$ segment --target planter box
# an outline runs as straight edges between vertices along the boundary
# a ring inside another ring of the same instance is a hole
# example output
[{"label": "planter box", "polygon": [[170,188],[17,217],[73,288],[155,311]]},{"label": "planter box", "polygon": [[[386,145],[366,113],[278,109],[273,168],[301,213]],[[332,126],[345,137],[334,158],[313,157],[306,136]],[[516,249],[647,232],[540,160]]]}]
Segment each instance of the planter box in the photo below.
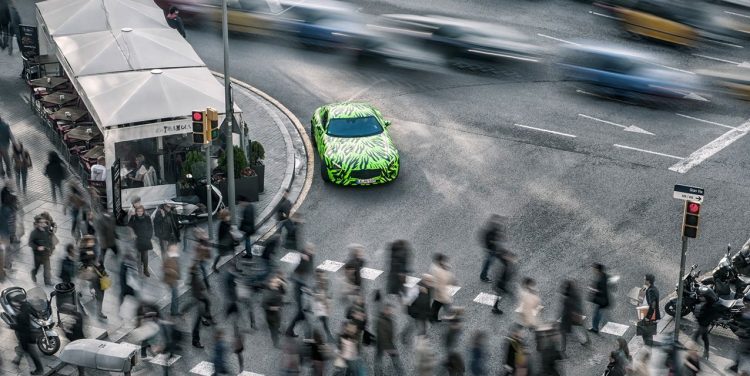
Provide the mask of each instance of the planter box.
[{"label": "planter box", "polygon": [[265,165],[261,164],[256,164],[258,165],[249,165],[249,167],[253,169],[256,173],[258,178],[258,188],[260,193],[264,193],[264,181],[265,169]]},{"label": "planter box", "polygon": [[[244,177],[240,179],[235,179],[235,200],[238,200],[238,196],[244,196],[251,202],[255,202],[259,201],[259,181],[258,176],[251,176],[249,177]],[[222,194],[225,198],[228,197],[228,188],[226,183],[220,183],[218,186]],[[226,200],[224,204],[227,204]]]}]

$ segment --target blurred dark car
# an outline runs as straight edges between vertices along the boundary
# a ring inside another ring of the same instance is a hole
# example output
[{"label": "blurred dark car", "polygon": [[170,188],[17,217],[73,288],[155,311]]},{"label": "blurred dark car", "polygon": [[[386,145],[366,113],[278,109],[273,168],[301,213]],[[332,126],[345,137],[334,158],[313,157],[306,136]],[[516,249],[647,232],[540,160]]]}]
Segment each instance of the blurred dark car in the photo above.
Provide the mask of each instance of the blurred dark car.
[{"label": "blurred dark car", "polygon": [[[227,15],[228,27],[229,31],[254,34],[269,35],[278,32],[277,25],[277,15],[283,11],[283,6],[264,0],[227,0]],[[218,27],[222,22],[222,0],[155,0],[157,5],[166,11],[173,5],[179,9],[180,15],[186,24],[211,24]]]},{"label": "blurred dark car", "polygon": [[646,97],[691,98],[695,90],[701,89],[700,79],[693,75],[667,69],[643,57],[629,51],[597,46],[579,44],[574,46],[563,46],[562,58],[558,63],[567,79],[587,84],[591,89],[609,96],[642,99]]},{"label": "blurred dark car", "polygon": [[750,64],[744,63],[738,66],[726,64],[707,69],[695,71],[705,78],[713,88],[721,93],[743,100],[750,101]]},{"label": "blurred dark car", "polygon": [[302,45],[328,48],[361,49],[368,34],[365,24],[365,16],[346,3],[335,1],[306,1],[297,3],[285,3],[285,9],[279,15],[276,21],[279,30],[297,39]]}]

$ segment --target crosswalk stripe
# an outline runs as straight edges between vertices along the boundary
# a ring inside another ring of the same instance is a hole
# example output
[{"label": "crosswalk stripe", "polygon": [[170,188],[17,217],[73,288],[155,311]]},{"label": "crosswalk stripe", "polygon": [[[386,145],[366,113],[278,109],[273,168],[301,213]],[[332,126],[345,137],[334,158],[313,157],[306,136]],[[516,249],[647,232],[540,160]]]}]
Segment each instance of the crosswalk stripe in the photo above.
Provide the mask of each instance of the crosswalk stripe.
[{"label": "crosswalk stripe", "polygon": [[170,358],[167,361],[167,355],[165,354],[158,354],[157,356],[150,360],[150,363],[157,365],[170,367],[182,357],[179,355],[175,355]]},{"label": "crosswalk stripe", "polygon": [[494,306],[495,301],[497,300],[497,296],[492,294],[481,292],[475,297],[473,301],[482,304],[490,306]]},{"label": "crosswalk stripe", "polygon": [[244,371],[237,375],[238,376],[265,376],[262,374],[254,373],[252,372]]},{"label": "crosswalk stripe", "polygon": [[450,285],[448,287],[448,291],[451,296],[454,296],[461,288],[462,287]]},{"label": "crosswalk stripe", "polygon": [[627,330],[628,330],[629,326],[617,323],[611,322],[607,322],[600,330],[600,332],[617,336],[623,336]]},{"label": "crosswalk stripe", "polygon": [[317,266],[317,269],[319,269],[331,272],[335,272],[339,270],[339,269],[345,264],[340,262],[329,260],[325,260],[323,263]]},{"label": "crosswalk stripe", "polygon": [[284,257],[283,256],[280,260],[280,261],[292,264],[299,264],[300,260],[300,254],[295,251],[287,253]]},{"label": "crosswalk stripe", "polygon": [[416,277],[410,276],[406,276],[406,280],[404,284],[406,287],[411,288],[415,286],[421,279]]},{"label": "crosswalk stripe", "polygon": [[201,376],[212,376],[214,373],[214,367],[213,363],[206,361],[202,361],[199,363],[190,370],[190,374],[193,374]]},{"label": "crosswalk stripe", "polygon": [[383,273],[383,272],[384,271],[375,269],[367,268],[365,267],[360,270],[360,276],[365,279],[371,280],[375,280],[379,275]]}]

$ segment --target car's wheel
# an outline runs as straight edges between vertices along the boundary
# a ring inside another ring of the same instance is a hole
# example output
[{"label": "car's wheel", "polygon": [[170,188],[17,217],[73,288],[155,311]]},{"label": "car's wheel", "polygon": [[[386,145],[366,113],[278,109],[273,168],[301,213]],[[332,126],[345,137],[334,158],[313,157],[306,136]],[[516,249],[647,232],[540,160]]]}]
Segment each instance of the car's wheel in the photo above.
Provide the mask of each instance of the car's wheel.
[{"label": "car's wheel", "polygon": [[37,345],[39,349],[43,354],[48,355],[52,355],[56,353],[59,349],[61,344],[59,337],[46,337],[42,335],[37,338]]},{"label": "car's wheel", "polygon": [[324,161],[321,161],[320,165],[320,169],[321,177],[324,182],[331,182],[330,177],[329,178],[327,167]]}]

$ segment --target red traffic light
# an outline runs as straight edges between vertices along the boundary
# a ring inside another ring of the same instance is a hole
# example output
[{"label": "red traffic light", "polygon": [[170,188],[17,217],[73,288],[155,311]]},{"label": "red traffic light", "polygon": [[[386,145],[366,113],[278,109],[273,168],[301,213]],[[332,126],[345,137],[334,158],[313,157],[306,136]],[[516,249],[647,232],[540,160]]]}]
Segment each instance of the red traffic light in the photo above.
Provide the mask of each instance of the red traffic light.
[{"label": "red traffic light", "polygon": [[203,113],[200,111],[193,111],[192,113],[192,117],[193,121],[203,121]]},{"label": "red traffic light", "polygon": [[700,204],[692,202],[689,202],[687,206],[687,213],[696,215],[699,214],[700,210]]}]

